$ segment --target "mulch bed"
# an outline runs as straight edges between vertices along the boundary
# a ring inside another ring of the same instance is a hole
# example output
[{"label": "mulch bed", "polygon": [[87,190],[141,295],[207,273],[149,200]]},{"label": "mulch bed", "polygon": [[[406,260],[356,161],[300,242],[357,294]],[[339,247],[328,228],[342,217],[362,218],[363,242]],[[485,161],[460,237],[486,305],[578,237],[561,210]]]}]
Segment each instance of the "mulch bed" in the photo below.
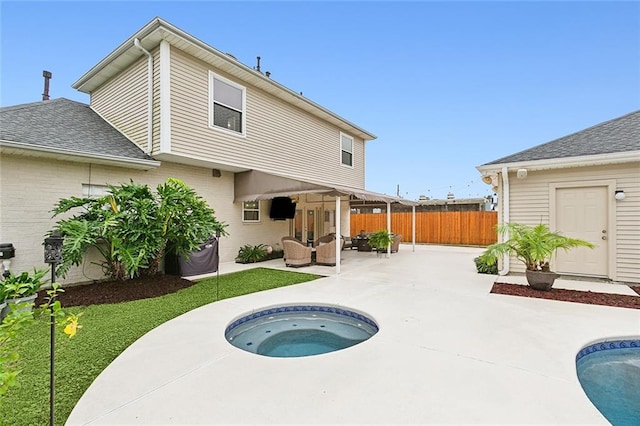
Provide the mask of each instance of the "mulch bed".
[{"label": "mulch bed", "polygon": [[[172,293],[184,288],[191,286],[194,282],[172,275],[159,274],[154,276],[141,277],[126,281],[107,281],[69,287],[64,289],[65,291],[59,294],[58,299],[64,307],[117,303],[142,299],[152,298]],[[40,291],[36,300],[36,306],[42,304],[46,295],[46,291]]]},{"label": "mulch bed", "polygon": [[[570,290],[553,288],[549,291],[544,291],[536,290],[526,285],[522,285],[496,282],[492,288],[491,293],[516,296],[547,299],[570,302],[636,309],[640,309],[640,296],[624,295],[586,291]],[[640,295],[640,286],[630,286],[630,288]]]}]

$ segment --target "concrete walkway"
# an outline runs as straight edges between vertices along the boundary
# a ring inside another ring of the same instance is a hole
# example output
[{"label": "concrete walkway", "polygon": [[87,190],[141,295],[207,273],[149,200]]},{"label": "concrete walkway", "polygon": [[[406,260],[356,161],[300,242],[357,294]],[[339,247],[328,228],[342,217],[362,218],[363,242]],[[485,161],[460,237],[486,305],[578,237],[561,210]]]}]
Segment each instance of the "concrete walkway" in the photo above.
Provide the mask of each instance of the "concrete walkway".
[{"label": "concrete walkway", "polygon": [[[160,424],[422,424],[608,424],[583,393],[575,373],[575,354],[585,345],[604,338],[640,336],[640,310],[634,310],[489,294],[495,276],[477,274],[473,260],[483,249],[418,245],[415,252],[404,244],[389,260],[371,253],[343,252],[342,273],[299,285],[224,300],[193,310],[149,332],[120,355],[92,384],[73,411],[67,425]],[[315,303],[339,305],[366,313],[380,325],[380,331],[367,341],[345,350],[305,358],[269,358],[245,352],[226,343],[224,329],[233,319],[262,308],[289,303]],[[600,291],[628,293],[626,286],[558,280],[556,287],[580,286]],[[333,267],[312,266],[298,271],[333,274]],[[282,267],[281,259],[258,265]],[[222,273],[245,265],[222,265]]]}]

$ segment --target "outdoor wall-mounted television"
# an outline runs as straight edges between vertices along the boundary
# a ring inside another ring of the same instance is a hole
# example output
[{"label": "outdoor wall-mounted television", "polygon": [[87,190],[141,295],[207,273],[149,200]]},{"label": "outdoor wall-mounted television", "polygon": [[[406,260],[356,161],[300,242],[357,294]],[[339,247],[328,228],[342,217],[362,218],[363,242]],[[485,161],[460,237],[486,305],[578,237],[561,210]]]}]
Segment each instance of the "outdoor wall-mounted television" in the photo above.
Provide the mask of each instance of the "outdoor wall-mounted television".
[{"label": "outdoor wall-mounted television", "polygon": [[272,199],[269,217],[274,220],[278,220],[293,219],[295,215],[296,203],[292,201],[290,197],[276,197]]}]

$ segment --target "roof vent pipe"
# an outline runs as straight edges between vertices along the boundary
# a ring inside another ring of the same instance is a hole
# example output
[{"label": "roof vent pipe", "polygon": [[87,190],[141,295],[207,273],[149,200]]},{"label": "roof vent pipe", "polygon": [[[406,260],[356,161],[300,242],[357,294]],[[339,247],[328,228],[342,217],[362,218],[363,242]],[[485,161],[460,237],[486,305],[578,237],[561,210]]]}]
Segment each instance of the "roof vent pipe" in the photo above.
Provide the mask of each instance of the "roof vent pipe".
[{"label": "roof vent pipe", "polygon": [[48,71],[44,70],[43,72],[44,82],[44,91],[42,95],[42,101],[46,101],[50,99],[49,92],[49,84],[50,80],[52,77],[52,73]]},{"label": "roof vent pipe", "polygon": [[153,57],[141,44],[138,38],[134,38],[134,45],[147,56],[147,63],[148,67],[147,74],[147,147],[145,151],[148,155],[152,152],[153,125],[153,119],[152,115],[153,107]]},{"label": "roof vent pipe", "polygon": [[257,56],[257,63],[256,70],[259,72],[261,72],[260,66],[260,62],[261,58],[260,56]]}]

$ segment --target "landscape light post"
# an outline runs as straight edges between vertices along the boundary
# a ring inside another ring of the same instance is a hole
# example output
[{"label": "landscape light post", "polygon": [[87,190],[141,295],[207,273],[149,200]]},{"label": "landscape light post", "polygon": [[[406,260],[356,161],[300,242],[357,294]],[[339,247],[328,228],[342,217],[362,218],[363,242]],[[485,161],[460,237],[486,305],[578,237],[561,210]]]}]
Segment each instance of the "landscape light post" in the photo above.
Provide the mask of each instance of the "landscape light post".
[{"label": "landscape light post", "polygon": [[[44,240],[44,262],[51,265],[51,285],[55,284],[56,276],[56,266],[63,261],[62,256],[62,248],[64,239],[58,231],[54,230],[51,235]],[[50,426],[54,426],[54,388],[55,384],[54,375],[54,357],[55,335],[55,315],[53,309],[50,309],[50,422]]]}]

